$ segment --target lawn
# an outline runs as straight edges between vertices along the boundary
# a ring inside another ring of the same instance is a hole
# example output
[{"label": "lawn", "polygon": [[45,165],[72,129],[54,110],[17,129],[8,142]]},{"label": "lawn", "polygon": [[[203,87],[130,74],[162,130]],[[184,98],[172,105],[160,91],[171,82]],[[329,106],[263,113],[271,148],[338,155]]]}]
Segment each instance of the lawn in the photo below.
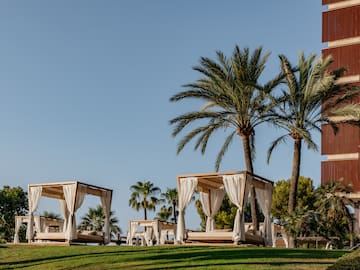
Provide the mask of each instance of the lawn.
[{"label": "lawn", "polygon": [[298,249],[247,248],[232,246],[221,247],[217,246],[178,246],[146,247],[104,246],[38,246],[16,245],[0,245],[0,269],[14,269],[18,268],[37,269],[151,269],[183,269],[187,268],[196,269],[324,269],[335,262],[337,258],[343,255],[346,251]]}]

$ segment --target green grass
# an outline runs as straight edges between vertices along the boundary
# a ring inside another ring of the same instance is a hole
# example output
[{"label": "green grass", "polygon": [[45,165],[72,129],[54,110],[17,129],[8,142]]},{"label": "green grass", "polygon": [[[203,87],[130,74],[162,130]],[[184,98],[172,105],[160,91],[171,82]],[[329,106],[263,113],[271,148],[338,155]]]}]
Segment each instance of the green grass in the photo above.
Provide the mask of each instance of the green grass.
[{"label": "green grass", "polygon": [[187,268],[194,269],[313,269],[325,269],[346,252],[343,251],[327,250],[293,249],[249,248],[230,246],[225,247],[187,246],[139,247],[111,246],[38,246],[16,245],[0,245],[0,269],[15,269],[19,268],[34,269],[155,269],[183,269]]}]

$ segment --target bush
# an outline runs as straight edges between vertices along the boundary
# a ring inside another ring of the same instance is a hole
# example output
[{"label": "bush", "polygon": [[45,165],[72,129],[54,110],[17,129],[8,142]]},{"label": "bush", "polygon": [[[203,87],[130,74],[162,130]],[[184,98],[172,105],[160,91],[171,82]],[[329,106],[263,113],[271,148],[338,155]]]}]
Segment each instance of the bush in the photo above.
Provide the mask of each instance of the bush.
[{"label": "bush", "polygon": [[342,257],[333,265],[328,267],[327,269],[330,270],[360,270],[360,249],[349,254],[347,254]]}]

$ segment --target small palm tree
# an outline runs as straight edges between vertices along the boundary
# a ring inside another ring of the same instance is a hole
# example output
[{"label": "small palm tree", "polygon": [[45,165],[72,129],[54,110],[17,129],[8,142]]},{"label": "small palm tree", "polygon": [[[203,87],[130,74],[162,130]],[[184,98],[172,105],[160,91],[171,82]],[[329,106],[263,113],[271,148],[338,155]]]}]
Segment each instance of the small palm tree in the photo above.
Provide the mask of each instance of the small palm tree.
[{"label": "small palm tree", "polygon": [[161,221],[167,221],[170,217],[172,214],[172,206],[168,207],[165,205],[163,205],[160,209],[160,210],[156,215],[156,219],[159,219]]},{"label": "small palm tree", "polygon": [[[102,205],[98,205],[95,209],[90,207],[88,212],[84,217],[83,215],[81,223],[78,227],[79,229],[83,230],[102,231],[104,227],[105,223],[105,215],[103,211]],[[114,211],[110,211],[110,224],[109,222],[111,236],[112,238],[117,237],[117,235],[121,233],[121,228],[117,225],[116,224],[118,223],[118,219],[114,216]]]},{"label": "small palm tree", "polygon": [[334,236],[344,239],[345,234],[349,232],[350,238],[350,244],[352,247],[353,217],[348,207],[354,203],[351,199],[344,196],[340,196],[338,192],[344,193],[352,191],[350,185],[342,185],[341,181],[332,181],[318,188],[315,193],[316,201],[314,205],[316,209],[316,213],[318,214],[318,233],[323,236],[327,238]]},{"label": "small palm tree", "polygon": [[167,188],[166,192],[161,194],[162,197],[164,201],[166,201],[167,204],[170,205],[170,214],[172,214],[173,215],[172,220],[175,223],[177,223],[177,217],[178,213],[177,209],[178,201],[178,196],[177,189],[175,188]]},{"label": "small palm tree", "polygon": [[[237,45],[229,59],[220,51],[216,52],[217,59],[213,60],[203,57],[200,60],[200,65],[192,68],[203,76],[195,82],[183,86],[188,89],[171,97],[170,101],[177,102],[183,100],[196,99],[204,102],[203,107],[199,110],[183,114],[171,120],[170,123],[175,125],[172,135],[177,136],[182,130],[195,122],[201,123],[200,126],[192,130],[181,139],[177,148],[177,153],[180,153],[187,144],[193,139],[197,138],[194,149],[196,150],[200,148],[202,154],[205,153],[209,139],[216,131],[221,130],[229,132],[216,159],[215,168],[218,171],[223,157],[227,151],[234,138],[238,135],[242,140],[244,157],[247,171],[253,174],[254,143],[255,128],[267,120],[267,113],[272,105],[269,98],[269,93],[283,80],[280,76],[261,87],[259,85],[259,79],[264,69],[269,53],[263,55],[261,46],[252,52],[247,48],[241,50]],[[251,203],[252,219],[256,229],[257,227],[255,193],[255,189],[251,188]],[[206,120],[206,124],[202,125]]]},{"label": "small palm tree", "polygon": [[53,212],[44,211],[42,215],[43,216],[49,218],[56,219],[60,219],[61,217],[61,215]]},{"label": "small palm tree", "polygon": [[159,194],[161,192],[160,188],[155,186],[152,182],[148,181],[140,182],[139,180],[136,185],[133,185],[129,188],[132,192],[129,202],[129,205],[137,211],[138,211],[143,208],[144,214],[144,219],[147,220],[147,210],[155,210],[157,204],[158,204],[162,201],[156,197],[155,196]]}]

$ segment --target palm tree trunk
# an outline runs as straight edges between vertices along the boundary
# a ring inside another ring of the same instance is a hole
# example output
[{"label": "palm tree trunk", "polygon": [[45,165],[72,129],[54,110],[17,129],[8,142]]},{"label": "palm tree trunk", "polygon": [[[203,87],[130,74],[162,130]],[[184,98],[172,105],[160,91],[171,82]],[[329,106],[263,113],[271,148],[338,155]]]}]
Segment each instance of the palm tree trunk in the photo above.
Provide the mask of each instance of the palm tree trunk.
[{"label": "palm tree trunk", "polygon": [[348,223],[349,225],[350,242],[350,247],[351,249],[354,245],[353,232],[353,220],[350,218]]},{"label": "palm tree trunk", "polygon": [[[251,173],[253,173],[253,167],[250,147],[249,136],[242,136],[243,145],[245,161],[246,165],[246,170]],[[252,223],[254,231],[257,231],[259,226],[257,218],[256,210],[255,187],[251,184],[250,190],[250,194],[251,198],[250,203],[252,222]]]},{"label": "palm tree trunk", "polygon": [[301,154],[301,146],[302,140],[300,139],[294,139],[293,163],[292,174],[290,184],[289,202],[288,205],[288,212],[291,216],[292,215],[296,205],[296,194],[298,183],[299,176],[300,172]]},{"label": "palm tree trunk", "polygon": [[172,205],[173,209],[174,223],[177,224],[176,209],[176,205],[174,202]]},{"label": "palm tree trunk", "polygon": [[[290,190],[289,194],[288,211],[289,215],[292,215],[294,211],[296,204],[296,200],[298,181],[300,173],[301,153],[302,138],[295,138],[294,140],[293,159],[293,163],[292,174],[290,182]],[[295,242],[294,237],[289,236],[289,247],[291,248],[295,247]]]},{"label": "palm tree trunk", "polygon": [[147,220],[147,210],[144,206],[144,220]]}]

